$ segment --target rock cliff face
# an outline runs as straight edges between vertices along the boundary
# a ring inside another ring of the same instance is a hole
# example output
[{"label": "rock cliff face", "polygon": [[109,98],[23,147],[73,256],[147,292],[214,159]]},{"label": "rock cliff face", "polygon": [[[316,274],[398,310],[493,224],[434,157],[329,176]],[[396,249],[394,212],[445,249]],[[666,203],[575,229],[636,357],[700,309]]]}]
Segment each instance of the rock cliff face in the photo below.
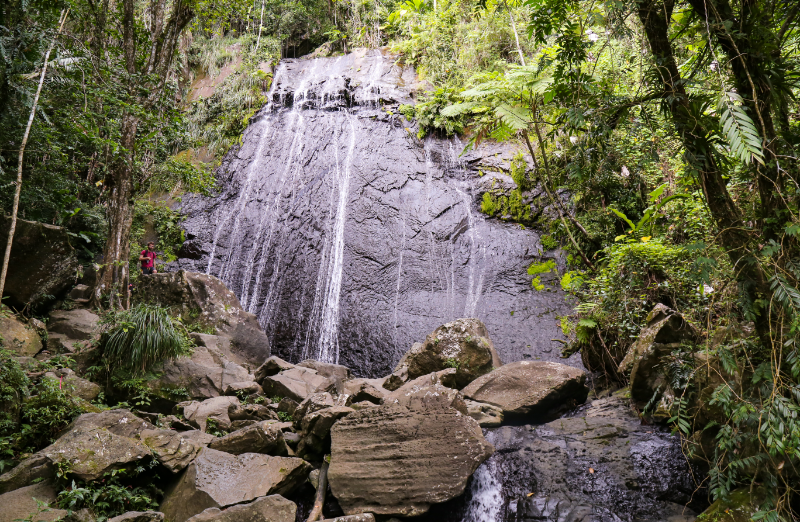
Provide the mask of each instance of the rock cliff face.
[{"label": "rock cliff face", "polygon": [[515,152],[509,146],[487,145],[461,155],[465,145],[456,139],[416,138],[414,127],[399,114],[398,104],[413,103],[414,71],[397,65],[394,58],[372,49],[334,58],[281,62],[276,71],[269,102],[244,134],[243,145],[227,155],[217,175],[220,191],[216,196],[184,198],[187,255],[174,266],[218,276],[236,294],[245,310],[256,315],[268,334],[273,353],[294,363],[309,358],[348,365],[361,376],[375,377],[389,373],[413,340],[421,340],[437,326],[460,317],[482,318],[503,361],[531,359],[558,360],[558,344],[550,341],[561,335],[555,317],[565,312],[564,296],[558,291],[535,292],[525,271],[533,261],[558,257],[556,251],[545,252],[536,232],[488,218],[478,211],[486,177],[504,177]]}]

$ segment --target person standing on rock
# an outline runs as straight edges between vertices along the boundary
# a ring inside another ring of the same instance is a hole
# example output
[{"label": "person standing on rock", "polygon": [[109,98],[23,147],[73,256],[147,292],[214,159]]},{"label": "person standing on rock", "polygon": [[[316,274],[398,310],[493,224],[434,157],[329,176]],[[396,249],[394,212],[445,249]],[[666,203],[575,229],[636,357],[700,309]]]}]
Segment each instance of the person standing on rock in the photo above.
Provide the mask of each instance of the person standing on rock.
[{"label": "person standing on rock", "polygon": [[142,251],[139,257],[139,261],[141,261],[141,268],[143,276],[157,273],[155,266],[155,260],[158,255],[155,251],[155,243],[151,241],[147,243],[147,249]]}]

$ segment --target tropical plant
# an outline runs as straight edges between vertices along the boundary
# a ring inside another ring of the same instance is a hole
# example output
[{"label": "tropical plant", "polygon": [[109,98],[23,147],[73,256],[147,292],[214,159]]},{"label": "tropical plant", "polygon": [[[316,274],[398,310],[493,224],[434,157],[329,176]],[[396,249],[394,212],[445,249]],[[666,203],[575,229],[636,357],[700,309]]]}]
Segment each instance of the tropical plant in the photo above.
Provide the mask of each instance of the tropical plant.
[{"label": "tropical plant", "polygon": [[106,364],[111,369],[122,369],[130,371],[135,375],[143,374],[154,365],[169,359],[174,359],[188,352],[191,345],[182,323],[171,316],[168,309],[157,305],[139,303],[129,310],[109,314],[104,320],[107,330],[103,337],[103,352]]}]

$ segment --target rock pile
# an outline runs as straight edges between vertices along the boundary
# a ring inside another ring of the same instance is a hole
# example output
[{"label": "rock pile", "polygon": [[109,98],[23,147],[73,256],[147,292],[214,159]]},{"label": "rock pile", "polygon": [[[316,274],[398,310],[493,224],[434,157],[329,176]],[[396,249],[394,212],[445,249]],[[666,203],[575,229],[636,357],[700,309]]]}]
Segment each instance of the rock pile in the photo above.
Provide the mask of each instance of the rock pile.
[{"label": "rock pile", "polygon": [[[506,417],[543,414],[559,404],[581,402],[586,396],[582,371],[557,364],[525,362],[502,366],[482,321],[463,318],[439,327],[404,356],[392,374],[378,379],[358,378],[345,366],[309,360],[294,364],[270,355],[265,339],[229,291],[213,277],[181,272],[148,277],[140,290],[187,318],[199,319],[216,327],[217,335],[192,333],[196,345],[191,355],[162,363],[146,384],[150,399],[145,411],[117,409],[81,414],[54,442],[0,476],[0,514],[5,497],[27,507],[14,511],[14,518],[23,518],[35,508],[32,497],[39,494],[48,503],[55,499],[57,475],[90,483],[122,470],[158,468],[164,493],[159,512],[128,512],[118,522],[239,522],[294,522],[297,512],[293,495],[318,479],[323,468],[333,497],[346,516],[336,519],[345,522],[374,522],[374,516],[416,516],[463,494],[472,474],[495,450],[485,438],[480,426],[500,426]],[[13,319],[15,345],[20,356],[46,357],[55,353],[79,354],[97,349],[98,317],[86,309],[53,312],[49,323],[47,353],[35,328]],[[95,400],[103,389],[74,370],[62,368],[38,376],[56,382],[84,401]],[[253,364],[258,342],[262,360]],[[328,455],[329,468],[319,466]]]}]

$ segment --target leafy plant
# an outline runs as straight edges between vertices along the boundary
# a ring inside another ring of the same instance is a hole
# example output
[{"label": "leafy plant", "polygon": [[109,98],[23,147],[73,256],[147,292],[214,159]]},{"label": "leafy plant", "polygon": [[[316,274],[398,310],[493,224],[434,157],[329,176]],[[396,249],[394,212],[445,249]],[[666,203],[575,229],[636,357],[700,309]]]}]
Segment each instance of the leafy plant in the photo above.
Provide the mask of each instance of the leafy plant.
[{"label": "leafy plant", "polygon": [[[100,522],[130,511],[149,511],[157,508],[162,491],[155,486],[153,477],[137,482],[137,478],[147,470],[142,465],[131,472],[124,469],[107,472],[101,480],[90,482],[73,480],[58,494],[57,501],[60,508],[74,511],[85,508],[90,509]],[[151,467],[156,462],[152,460]]]},{"label": "leafy plant", "polygon": [[108,367],[126,369],[137,375],[141,375],[154,365],[163,361],[176,358],[190,352],[190,342],[180,322],[172,318],[166,308],[155,305],[140,303],[128,310],[111,314],[104,320],[107,327],[103,342],[103,352]]}]

